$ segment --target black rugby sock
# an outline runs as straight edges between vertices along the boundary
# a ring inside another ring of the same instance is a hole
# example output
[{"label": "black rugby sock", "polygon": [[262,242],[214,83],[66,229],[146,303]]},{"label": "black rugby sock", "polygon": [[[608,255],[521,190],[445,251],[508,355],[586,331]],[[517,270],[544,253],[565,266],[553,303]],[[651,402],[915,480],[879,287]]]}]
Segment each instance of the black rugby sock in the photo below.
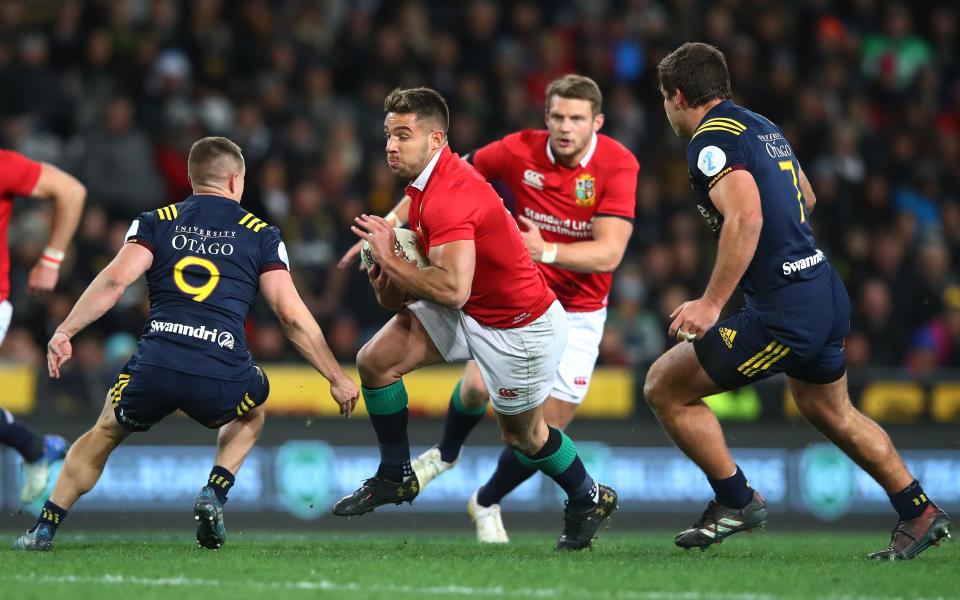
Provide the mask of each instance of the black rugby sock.
[{"label": "black rugby sock", "polygon": [[716,501],[723,506],[734,509],[741,509],[748,505],[752,499],[754,491],[749,485],[741,469],[738,465],[736,471],[731,477],[716,480],[708,478],[708,481],[715,492],[716,496]]},{"label": "black rugby sock", "polygon": [[211,487],[216,495],[221,504],[226,504],[228,493],[235,483],[235,475],[225,468],[219,465],[215,465],[211,470],[207,485]]}]

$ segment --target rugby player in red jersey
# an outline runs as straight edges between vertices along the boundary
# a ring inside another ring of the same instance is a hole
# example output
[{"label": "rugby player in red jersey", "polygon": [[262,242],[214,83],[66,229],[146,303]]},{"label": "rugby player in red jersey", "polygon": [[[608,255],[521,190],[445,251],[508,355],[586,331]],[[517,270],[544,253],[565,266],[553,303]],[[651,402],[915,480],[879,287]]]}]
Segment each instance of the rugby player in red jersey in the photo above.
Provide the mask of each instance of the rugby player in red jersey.
[{"label": "rugby player in red jersey", "polygon": [[388,286],[411,300],[360,351],[357,358],[365,403],[380,444],[381,462],[378,472],[353,493],[338,502],[333,513],[345,516],[364,514],[383,504],[412,501],[420,491],[420,482],[411,465],[407,435],[407,396],[401,376],[418,368],[442,362],[473,359],[499,420],[503,438],[516,460],[553,478],[568,494],[564,530],[556,548],[577,550],[590,546],[595,532],[617,507],[615,490],[592,481],[571,441],[560,429],[546,425],[543,413],[567,339],[567,318],[556,296],[528,254],[520,232],[498,195],[476,170],[451,152],[447,144],[448,110],[445,100],[432,89],[417,88],[392,92],[385,101],[385,129],[388,166],[397,176],[410,182],[405,190],[409,199],[407,220],[429,256],[430,266],[421,269],[394,254],[396,236],[392,224],[382,217],[360,216],[353,232],[369,242],[376,264],[368,273],[381,303],[390,304]]},{"label": "rugby player in red jersey", "polygon": [[[514,212],[524,231],[520,232],[528,253],[538,266],[567,314],[570,332],[543,411],[547,425],[562,430],[568,425],[586,394],[602,338],[613,271],[619,265],[632,232],[639,165],[634,156],[618,142],[598,132],[603,124],[601,91],[593,80],[579,75],[567,75],[548,84],[546,92],[545,130],[523,130],[488,144],[465,157],[488,181],[504,181],[515,198]],[[483,418],[490,394],[474,361],[469,362],[463,379],[453,391],[441,442],[415,459],[412,463],[421,487],[456,464],[467,436]],[[467,509],[477,527],[478,541],[490,543],[508,542],[500,513],[500,500],[536,472],[507,450],[502,453],[495,473],[471,498]],[[395,226],[406,222],[403,215],[409,199],[405,198],[386,218]],[[347,265],[359,247],[354,248],[340,262]]]},{"label": "rugby player in red jersey", "polygon": [[[80,219],[86,195],[86,188],[72,176],[49,164],[34,161],[16,152],[0,149],[0,344],[6,335],[12,318],[12,307],[8,299],[10,294],[8,233],[14,196],[41,198],[54,201],[54,213],[49,243],[29,274],[27,284],[29,294],[36,295],[51,291],[56,285],[60,266]],[[0,442],[17,450],[23,458],[24,485],[21,491],[21,501],[28,504],[40,497],[47,488],[49,463],[65,456],[66,440],[59,436],[38,434],[16,420],[9,411],[0,408]]]}]

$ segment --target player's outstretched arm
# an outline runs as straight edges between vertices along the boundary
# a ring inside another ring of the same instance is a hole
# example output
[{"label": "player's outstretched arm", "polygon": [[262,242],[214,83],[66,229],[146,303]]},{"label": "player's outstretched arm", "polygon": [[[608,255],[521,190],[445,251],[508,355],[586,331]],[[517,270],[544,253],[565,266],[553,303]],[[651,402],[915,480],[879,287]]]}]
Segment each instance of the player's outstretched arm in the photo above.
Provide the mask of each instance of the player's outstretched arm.
[{"label": "player's outstretched arm", "polygon": [[346,416],[351,416],[359,396],[359,390],[356,384],[345,372],[332,354],[326,342],[321,329],[302,300],[288,271],[280,269],[265,272],[260,275],[260,290],[272,310],[278,318],[286,336],[308,362],[323,376],[329,381],[331,394],[340,407],[340,413]]},{"label": "player's outstretched arm", "polygon": [[428,254],[430,266],[421,269],[395,254],[396,235],[389,223],[381,217],[363,215],[355,220],[358,225],[351,227],[355,234],[369,242],[374,260],[379,264],[384,275],[405,294],[411,297],[430,301],[459,310],[469,300],[476,263],[476,249],[474,240],[458,240],[431,247]]},{"label": "player's outstretched arm", "polygon": [[526,229],[521,231],[521,236],[533,260],[577,272],[595,273],[612,272],[620,265],[633,229],[633,223],[623,218],[608,216],[599,216],[595,218],[592,231],[594,239],[585,241],[564,244],[545,242],[536,223],[527,217],[519,214],[518,218]]},{"label": "player's outstretched arm", "polygon": [[137,244],[125,244],[111,263],[98,274],[83,293],[66,318],[57,328],[48,345],[48,367],[51,377],[59,378],[60,368],[72,355],[70,339],[104,314],[115,305],[129,285],[140,277],[152,265],[153,255],[151,251]]},{"label": "player's outstretched arm", "polygon": [[680,337],[680,332],[688,334],[685,338],[689,340],[703,336],[716,321],[722,308],[732,294],[753,258],[757,247],[763,222],[759,191],[752,175],[747,170],[735,170],[723,177],[710,191],[710,199],[724,218],[719,240],[716,261],[706,290],[700,299],[684,303],[670,316],[674,319],[669,330],[669,335]]},{"label": "player's outstretched arm", "polygon": [[[409,209],[410,197],[405,195],[400,201],[384,218],[393,227],[400,227],[406,224]],[[338,263],[340,269],[349,267],[358,256],[360,251],[361,241],[358,241],[342,256]],[[361,269],[363,268],[361,263]]]},{"label": "player's outstretched arm", "polygon": [[28,293],[33,294],[49,292],[55,287],[61,262],[79,223],[86,196],[86,188],[76,178],[52,165],[42,162],[40,175],[30,196],[54,201],[54,210],[50,240],[41,257],[29,273],[27,287]]}]

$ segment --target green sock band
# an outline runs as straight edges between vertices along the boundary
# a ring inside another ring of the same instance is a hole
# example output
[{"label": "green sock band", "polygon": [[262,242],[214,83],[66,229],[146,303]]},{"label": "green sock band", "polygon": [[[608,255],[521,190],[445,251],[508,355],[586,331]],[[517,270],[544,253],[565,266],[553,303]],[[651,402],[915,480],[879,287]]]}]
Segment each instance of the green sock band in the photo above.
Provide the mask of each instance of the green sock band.
[{"label": "green sock band", "polygon": [[469,408],[463,405],[460,392],[463,381],[462,378],[456,385],[452,393],[451,402],[454,408],[458,413],[469,416],[474,416],[483,415],[487,409],[487,403],[475,408]]},{"label": "green sock band", "polygon": [[373,389],[361,386],[365,404],[368,413],[373,414],[384,415],[393,414],[401,411],[407,407],[408,403],[408,398],[406,390],[402,380],[396,382],[386,387]]},{"label": "green sock band", "polygon": [[551,455],[540,459],[533,459],[518,451],[514,450],[515,455],[521,464],[530,468],[535,468],[552,477],[560,474],[567,470],[577,457],[577,451],[574,442],[564,433],[560,431],[561,439],[561,445],[559,449]]}]

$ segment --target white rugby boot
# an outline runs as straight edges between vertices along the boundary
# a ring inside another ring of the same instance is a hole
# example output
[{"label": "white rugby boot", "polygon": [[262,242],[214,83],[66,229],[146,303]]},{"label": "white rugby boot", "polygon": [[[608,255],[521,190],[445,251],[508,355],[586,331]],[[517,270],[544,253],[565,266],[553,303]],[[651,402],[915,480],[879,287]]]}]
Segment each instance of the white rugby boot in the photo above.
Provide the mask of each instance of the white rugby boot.
[{"label": "white rugby boot", "polygon": [[477,503],[478,492],[476,490],[468,502],[467,509],[469,516],[475,522],[478,543],[505,544],[510,541],[502,522],[500,504],[494,504],[486,508]]},{"label": "white rugby boot", "polygon": [[421,454],[411,461],[411,466],[418,479],[421,491],[435,478],[441,474],[451,469],[459,463],[461,453],[453,462],[446,462],[441,459],[441,454],[438,447],[434,446]]}]

